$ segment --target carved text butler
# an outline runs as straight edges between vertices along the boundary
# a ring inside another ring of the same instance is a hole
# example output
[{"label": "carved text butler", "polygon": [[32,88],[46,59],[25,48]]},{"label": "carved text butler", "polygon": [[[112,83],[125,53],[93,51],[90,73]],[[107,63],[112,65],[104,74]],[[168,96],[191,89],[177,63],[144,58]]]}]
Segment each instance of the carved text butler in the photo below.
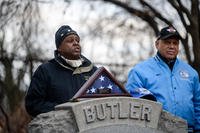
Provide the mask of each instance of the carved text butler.
[{"label": "carved text butler", "polygon": [[131,119],[141,121],[151,122],[151,117],[152,107],[151,105],[134,102],[131,102],[127,104],[123,104],[120,102],[106,102],[104,103],[95,104],[93,105],[84,107],[83,110],[84,116],[85,114],[85,120],[87,124],[91,123],[106,120],[108,121],[114,119]]}]

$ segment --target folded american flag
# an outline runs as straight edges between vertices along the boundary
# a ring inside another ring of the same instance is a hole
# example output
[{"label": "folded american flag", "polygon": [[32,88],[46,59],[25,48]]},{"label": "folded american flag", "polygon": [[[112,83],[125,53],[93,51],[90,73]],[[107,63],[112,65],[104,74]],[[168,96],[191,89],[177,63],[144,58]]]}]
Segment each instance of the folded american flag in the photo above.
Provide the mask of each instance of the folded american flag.
[{"label": "folded american flag", "polygon": [[93,98],[100,97],[117,96],[131,96],[119,82],[103,67],[100,67],[88,80],[80,89],[75,95],[72,99],[73,100],[79,98]]}]

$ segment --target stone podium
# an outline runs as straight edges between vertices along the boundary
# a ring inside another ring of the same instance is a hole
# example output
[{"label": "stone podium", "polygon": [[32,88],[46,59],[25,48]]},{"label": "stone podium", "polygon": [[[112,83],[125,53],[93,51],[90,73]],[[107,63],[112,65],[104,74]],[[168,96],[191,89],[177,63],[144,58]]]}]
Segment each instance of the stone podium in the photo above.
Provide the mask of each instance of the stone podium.
[{"label": "stone podium", "polygon": [[46,113],[40,114],[29,123],[28,130],[29,133],[187,133],[187,122],[180,118],[174,116],[167,112],[162,109],[162,105],[158,103],[149,100],[141,99],[137,99],[130,97],[105,97],[101,98],[96,98],[75,102],[70,102],[66,103],[56,106],[56,110]]}]

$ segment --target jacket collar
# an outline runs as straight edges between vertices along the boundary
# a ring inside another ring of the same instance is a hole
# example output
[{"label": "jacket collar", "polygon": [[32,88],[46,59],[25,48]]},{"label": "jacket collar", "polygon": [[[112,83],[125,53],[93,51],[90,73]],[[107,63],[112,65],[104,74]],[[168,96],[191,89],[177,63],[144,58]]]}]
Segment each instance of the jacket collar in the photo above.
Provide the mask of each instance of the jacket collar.
[{"label": "jacket collar", "polygon": [[55,60],[58,64],[64,68],[68,69],[74,72],[72,73],[74,74],[78,74],[91,71],[94,66],[87,58],[82,55],[81,55],[80,59],[81,57],[82,62],[83,62],[81,66],[77,67],[73,67],[68,64],[61,56],[56,49],[54,52]]},{"label": "jacket collar", "polygon": [[171,61],[168,60],[164,57],[163,57],[158,51],[156,56],[160,58],[163,62],[165,62],[170,69],[171,70],[172,70],[177,58],[170,60]]}]

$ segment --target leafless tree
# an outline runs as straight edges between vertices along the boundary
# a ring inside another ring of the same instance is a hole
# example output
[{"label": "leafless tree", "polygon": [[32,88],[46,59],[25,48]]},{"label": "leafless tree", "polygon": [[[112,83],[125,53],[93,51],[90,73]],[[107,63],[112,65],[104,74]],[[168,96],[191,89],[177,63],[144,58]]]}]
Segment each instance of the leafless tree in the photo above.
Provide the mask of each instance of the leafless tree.
[{"label": "leafless tree", "polygon": [[[40,61],[41,51],[34,47],[37,37],[38,29],[39,9],[37,3],[31,0],[24,1],[22,0],[2,0],[0,3],[0,90],[1,88],[0,95],[0,101],[1,113],[5,118],[5,124],[7,127],[4,132],[17,132],[18,128],[14,125],[19,125],[22,118],[21,118],[11,127],[12,119],[16,120],[17,116],[15,116],[15,111],[22,107],[23,99],[25,93],[26,85],[24,81],[25,74],[27,74],[31,77],[33,69],[33,61]],[[27,115],[23,114],[24,118]],[[22,113],[24,111],[18,111]]]},{"label": "leafless tree", "polygon": [[[200,1],[198,0],[190,0],[186,1],[180,0],[169,0],[165,1],[161,0],[156,3],[152,1],[142,0],[133,1],[129,0],[103,0],[103,1],[111,3],[123,9],[128,13],[133,16],[136,16],[140,18],[148,24],[153,30],[155,34],[155,36],[157,36],[159,31],[159,26],[164,25],[172,25],[176,28],[181,30],[180,31],[182,36],[181,40],[185,52],[186,58],[189,64],[193,66],[198,72],[200,75]],[[173,15],[168,14],[168,13],[174,11],[175,11],[175,16]],[[180,25],[176,25],[176,23],[180,23],[176,20],[178,19],[181,23],[180,22],[181,26]],[[163,5],[169,7],[168,9],[164,9]],[[136,5],[138,6],[138,4],[140,8],[136,7]],[[177,16],[178,18],[174,17]]]}]

